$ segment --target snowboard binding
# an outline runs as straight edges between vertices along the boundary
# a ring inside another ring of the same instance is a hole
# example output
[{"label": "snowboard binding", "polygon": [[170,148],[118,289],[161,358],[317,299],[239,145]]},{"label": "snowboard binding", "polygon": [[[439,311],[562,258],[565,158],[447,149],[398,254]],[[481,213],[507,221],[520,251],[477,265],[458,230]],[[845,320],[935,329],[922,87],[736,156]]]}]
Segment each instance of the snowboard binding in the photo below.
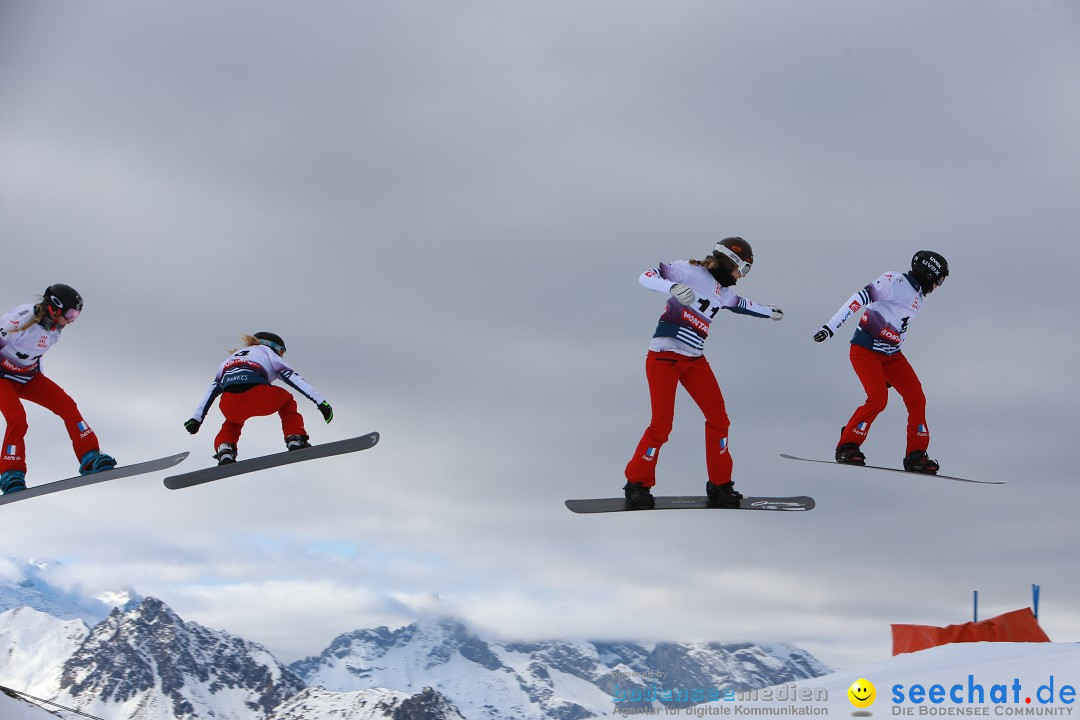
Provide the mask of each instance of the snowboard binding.
[{"label": "snowboard binding", "polygon": [[288,451],[293,451],[311,447],[309,440],[309,436],[305,435],[291,435],[285,438],[286,447]]},{"label": "snowboard binding", "polygon": [[217,461],[219,466],[235,463],[237,456],[237,445],[229,443],[223,443],[217,447],[214,457]]},{"label": "snowboard binding", "polygon": [[26,490],[25,477],[25,473],[17,470],[11,470],[3,473],[0,477],[0,493],[5,494]]},{"label": "snowboard binding", "polygon": [[925,451],[917,450],[909,453],[903,460],[903,466],[906,471],[924,474],[936,474],[940,468],[939,464],[936,460],[930,459]]},{"label": "snowboard binding", "polygon": [[859,445],[851,443],[845,443],[837,447],[835,453],[836,463],[864,466],[866,462],[865,456],[862,452]]},{"label": "snowboard binding", "polygon": [[734,483],[731,481],[727,483],[718,485],[711,482],[706,482],[706,494],[709,500],[710,504],[721,507],[734,508],[740,507],[741,501],[744,497],[742,493],[734,489]]},{"label": "snowboard binding", "polygon": [[80,475],[86,475],[112,469],[116,467],[116,460],[112,457],[103,453],[99,450],[93,450],[84,454],[80,459],[80,465],[79,469]]},{"label": "snowboard binding", "polygon": [[655,507],[655,500],[651,493],[651,489],[640,484],[628,482],[623,488],[627,507],[630,509],[651,509]]}]

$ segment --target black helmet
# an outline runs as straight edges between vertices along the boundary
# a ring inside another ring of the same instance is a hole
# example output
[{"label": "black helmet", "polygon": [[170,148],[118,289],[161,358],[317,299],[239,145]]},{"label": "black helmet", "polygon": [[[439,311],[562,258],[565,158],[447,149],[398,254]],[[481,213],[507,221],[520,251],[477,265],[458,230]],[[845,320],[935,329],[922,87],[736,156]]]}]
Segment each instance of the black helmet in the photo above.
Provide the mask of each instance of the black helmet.
[{"label": "black helmet", "polygon": [[728,237],[716,244],[711,254],[719,263],[719,270],[712,273],[715,279],[723,285],[727,286],[732,284],[736,281],[731,274],[737,270],[744,278],[749,272],[753,262],[753,253],[750,244],[740,237]]},{"label": "black helmet", "polygon": [[949,274],[948,264],[943,256],[936,252],[923,250],[916,252],[911,261],[911,272],[921,286],[922,292],[927,295],[931,293],[933,289],[940,285]]},{"label": "black helmet", "polygon": [[269,332],[257,332],[252,336],[261,342],[259,343],[265,345],[278,352],[284,352],[286,349],[283,339],[277,334]]},{"label": "black helmet", "polygon": [[62,316],[70,322],[77,318],[83,307],[83,301],[79,293],[68,285],[59,283],[48,286],[42,295],[44,308],[49,318],[55,320]]}]

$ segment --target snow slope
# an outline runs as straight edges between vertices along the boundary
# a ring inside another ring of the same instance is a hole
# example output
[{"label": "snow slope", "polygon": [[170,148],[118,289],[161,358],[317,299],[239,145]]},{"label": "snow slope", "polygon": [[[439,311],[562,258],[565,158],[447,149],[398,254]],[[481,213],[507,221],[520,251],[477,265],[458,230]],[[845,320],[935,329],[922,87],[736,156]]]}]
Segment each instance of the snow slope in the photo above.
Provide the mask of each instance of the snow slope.
[{"label": "snow slope", "polygon": [[463,716],[453,707],[429,688],[412,697],[405,693],[378,688],[348,693],[336,693],[318,689],[308,689],[290,699],[275,709],[269,720],[311,720],[315,718],[332,718],[336,720],[383,720],[387,718],[410,717],[437,718],[441,720],[464,720]]},{"label": "snow slope", "polygon": [[26,702],[9,697],[6,693],[0,692],[0,717],[4,720],[57,720],[58,716]]},{"label": "snow slope", "polygon": [[60,672],[62,663],[75,652],[91,631],[81,618],[63,620],[26,606],[0,613],[0,684],[27,692],[39,697],[50,698],[60,691]]}]

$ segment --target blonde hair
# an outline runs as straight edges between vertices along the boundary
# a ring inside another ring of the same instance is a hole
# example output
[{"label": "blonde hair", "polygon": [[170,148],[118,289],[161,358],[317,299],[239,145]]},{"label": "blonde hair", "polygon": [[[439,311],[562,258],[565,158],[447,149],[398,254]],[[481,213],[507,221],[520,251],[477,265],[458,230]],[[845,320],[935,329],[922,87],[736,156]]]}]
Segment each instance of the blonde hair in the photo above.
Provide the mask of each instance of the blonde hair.
[{"label": "blonde hair", "polygon": [[720,262],[715,256],[710,255],[701,260],[692,259],[688,261],[690,264],[700,266],[707,270],[712,270],[720,267]]},{"label": "blonde hair", "polygon": [[242,343],[240,347],[229,350],[228,354],[232,354],[244,347],[249,347],[261,344],[259,340],[252,335],[248,334],[243,334],[239,337]]},{"label": "blonde hair", "polygon": [[22,325],[18,329],[18,331],[23,331],[35,324],[40,322],[45,319],[46,315],[44,307],[44,298],[39,298],[39,301],[34,306],[34,314]]}]

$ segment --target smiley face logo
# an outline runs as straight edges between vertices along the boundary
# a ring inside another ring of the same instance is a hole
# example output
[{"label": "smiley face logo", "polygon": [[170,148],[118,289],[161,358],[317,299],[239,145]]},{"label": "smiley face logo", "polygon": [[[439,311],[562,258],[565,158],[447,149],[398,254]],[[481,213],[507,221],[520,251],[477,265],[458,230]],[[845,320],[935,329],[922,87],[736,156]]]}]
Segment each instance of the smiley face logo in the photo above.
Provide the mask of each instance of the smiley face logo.
[{"label": "smiley face logo", "polygon": [[858,708],[866,708],[873,704],[876,699],[876,690],[873,684],[864,678],[860,678],[851,685],[848,690],[848,696],[851,703]]}]

